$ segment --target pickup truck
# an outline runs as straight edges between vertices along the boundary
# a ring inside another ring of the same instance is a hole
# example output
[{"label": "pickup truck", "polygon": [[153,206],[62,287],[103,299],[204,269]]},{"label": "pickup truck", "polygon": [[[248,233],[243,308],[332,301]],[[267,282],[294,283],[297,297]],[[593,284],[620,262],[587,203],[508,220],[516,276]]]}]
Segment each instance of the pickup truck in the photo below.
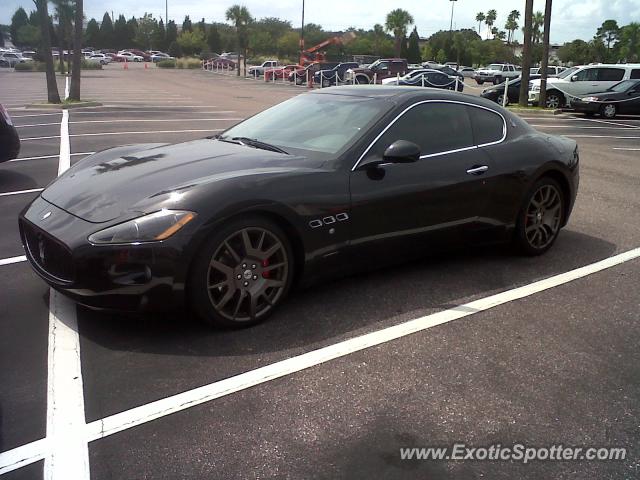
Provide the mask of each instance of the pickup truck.
[{"label": "pickup truck", "polygon": [[274,68],[279,66],[279,62],[275,60],[269,60],[264,62],[258,66],[253,66],[248,69],[248,76],[260,76],[264,75],[265,70],[268,69]]},{"label": "pickup truck", "polygon": [[391,77],[403,76],[409,71],[406,59],[394,58],[388,59],[379,59],[372,64],[365,68],[354,68],[346,71],[344,82],[348,83],[365,84],[381,83],[383,79]]},{"label": "pickup truck", "polygon": [[485,82],[491,82],[495,85],[502,83],[506,78],[514,79],[520,76],[521,72],[517,70],[515,66],[510,64],[490,64],[488,67],[476,70],[475,74],[473,78],[476,80],[477,84],[481,85]]}]

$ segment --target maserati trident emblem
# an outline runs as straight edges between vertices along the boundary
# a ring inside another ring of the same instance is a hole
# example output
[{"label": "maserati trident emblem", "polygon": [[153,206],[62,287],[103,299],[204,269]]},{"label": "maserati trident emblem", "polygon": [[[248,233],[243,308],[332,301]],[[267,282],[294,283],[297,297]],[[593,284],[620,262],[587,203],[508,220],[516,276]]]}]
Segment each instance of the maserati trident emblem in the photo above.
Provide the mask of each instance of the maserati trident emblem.
[{"label": "maserati trident emblem", "polygon": [[52,213],[53,212],[49,211],[47,212],[42,216],[41,220],[45,220],[49,217],[50,217]]}]

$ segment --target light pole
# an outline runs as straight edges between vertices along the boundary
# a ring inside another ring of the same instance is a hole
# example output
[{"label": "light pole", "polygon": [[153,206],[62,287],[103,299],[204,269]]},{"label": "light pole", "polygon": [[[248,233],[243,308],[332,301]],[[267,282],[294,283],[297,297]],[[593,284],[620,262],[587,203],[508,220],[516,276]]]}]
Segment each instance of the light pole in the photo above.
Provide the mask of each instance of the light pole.
[{"label": "light pole", "polygon": [[301,29],[299,47],[300,45],[300,54],[299,63],[304,66],[303,56],[304,48],[304,22],[305,4],[305,0],[302,0],[302,16]]},{"label": "light pole", "polygon": [[452,5],[451,12],[451,18],[450,27],[450,31],[452,31],[453,26],[453,22],[454,10],[455,2],[458,0],[450,0]]}]

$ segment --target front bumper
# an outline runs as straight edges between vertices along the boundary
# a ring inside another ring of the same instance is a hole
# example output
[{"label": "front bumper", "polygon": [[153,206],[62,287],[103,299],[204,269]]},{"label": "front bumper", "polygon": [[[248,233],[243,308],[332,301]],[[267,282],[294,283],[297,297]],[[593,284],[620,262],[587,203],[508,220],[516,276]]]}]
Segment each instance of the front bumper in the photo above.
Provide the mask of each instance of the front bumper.
[{"label": "front bumper", "polygon": [[580,99],[572,99],[570,103],[571,108],[572,108],[577,112],[588,113],[592,113],[594,114],[599,112],[601,107],[601,103],[597,102],[586,102]]},{"label": "front bumper", "polygon": [[8,161],[17,157],[19,153],[21,144],[16,128],[12,126],[2,123],[4,124],[0,124],[0,162]]},{"label": "front bumper", "polygon": [[81,304],[95,308],[133,311],[170,309],[180,306],[184,300],[184,291],[190,257],[186,254],[188,238],[178,235],[161,242],[140,243],[136,245],[94,245],[88,242],[87,236],[103,227],[99,224],[91,223],[74,216],[38,197],[19,217],[20,234],[27,258],[36,273],[52,287]]},{"label": "front bumper", "polygon": [[539,103],[540,93],[539,91],[534,91],[530,90],[528,93],[528,102],[534,105],[536,105]]}]

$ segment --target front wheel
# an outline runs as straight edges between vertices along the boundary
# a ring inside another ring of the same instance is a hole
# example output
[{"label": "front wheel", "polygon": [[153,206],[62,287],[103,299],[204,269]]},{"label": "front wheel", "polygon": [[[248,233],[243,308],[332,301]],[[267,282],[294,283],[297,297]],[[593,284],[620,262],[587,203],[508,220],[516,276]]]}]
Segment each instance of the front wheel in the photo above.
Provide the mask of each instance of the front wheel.
[{"label": "front wheel", "polygon": [[550,109],[556,109],[560,108],[564,105],[565,101],[564,96],[556,91],[552,91],[547,93],[546,100],[546,107]]},{"label": "front wheel", "polygon": [[617,108],[615,104],[607,104],[602,106],[601,111],[601,115],[606,118],[608,119],[612,119],[616,117],[617,113]]},{"label": "front wheel", "polygon": [[278,226],[267,220],[259,217],[251,217],[231,222],[215,233],[207,244],[196,257],[191,272],[188,289],[193,308],[202,320],[211,325],[234,328],[250,326],[266,319],[284,300],[292,283],[293,273],[293,256],[290,244],[285,234]]},{"label": "front wheel", "polygon": [[496,77],[494,77],[493,82],[494,85],[497,85],[503,82],[502,77],[498,76]]},{"label": "front wheel", "polygon": [[[502,94],[500,94],[497,99],[496,102],[500,105],[502,106],[504,101],[504,95]],[[509,105],[509,101],[507,97],[506,101],[507,102],[503,104],[506,106]]]},{"label": "front wheel", "polygon": [[554,179],[545,177],[541,179],[535,184],[526,198],[517,220],[514,242],[521,252],[530,256],[540,255],[546,252],[554,243],[559,233],[563,220],[565,199],[560,186]]}]

